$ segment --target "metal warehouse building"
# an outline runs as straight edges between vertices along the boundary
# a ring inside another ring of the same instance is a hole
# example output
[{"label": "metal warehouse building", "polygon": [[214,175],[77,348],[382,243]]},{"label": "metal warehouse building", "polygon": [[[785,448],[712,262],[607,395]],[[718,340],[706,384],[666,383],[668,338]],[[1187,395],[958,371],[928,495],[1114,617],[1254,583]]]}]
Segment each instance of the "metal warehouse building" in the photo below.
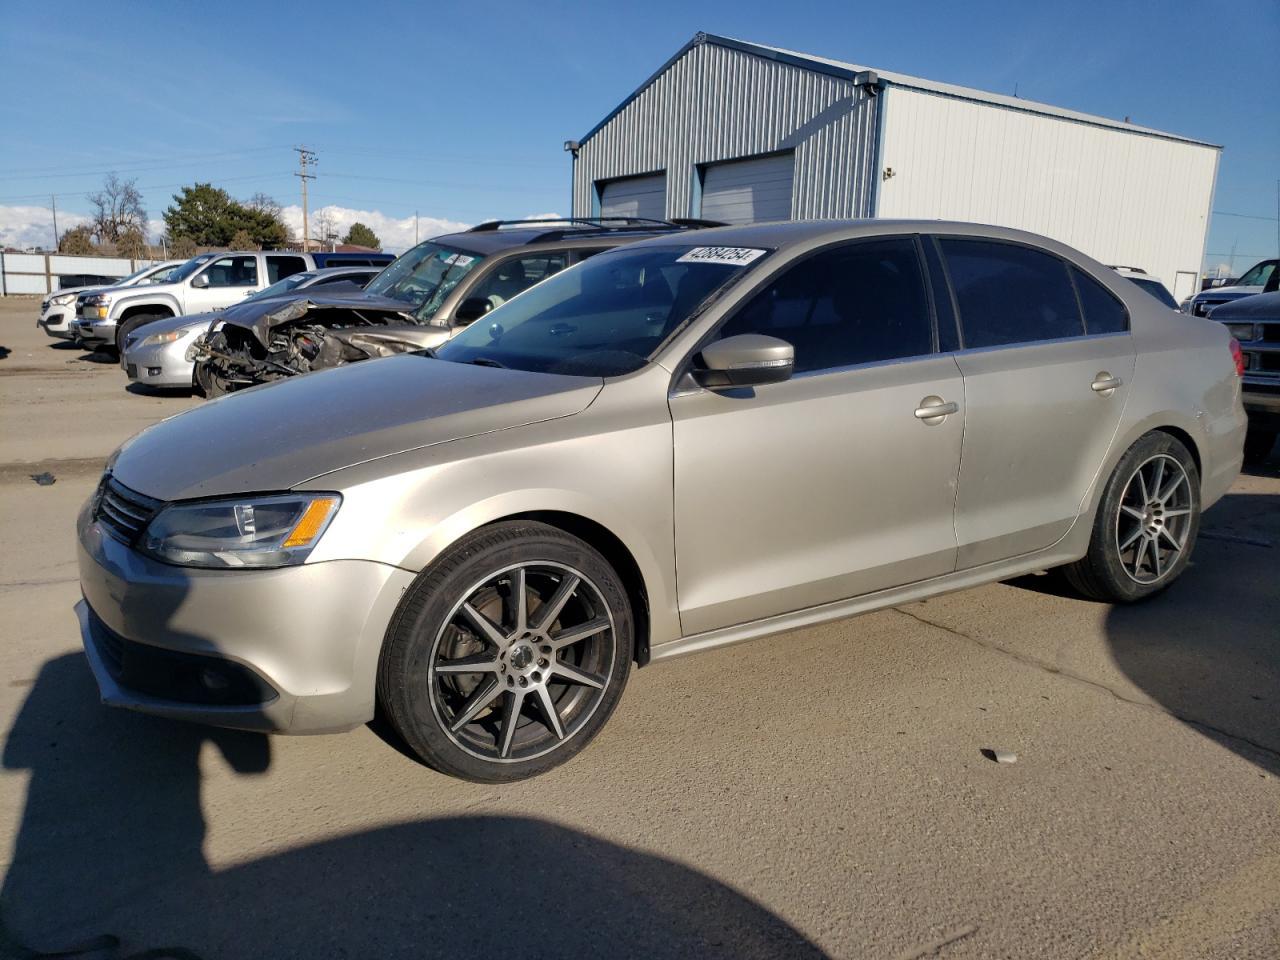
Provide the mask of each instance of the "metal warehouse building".
[{"label": "metal warehouse building", "polygon": [[1216,145],[1052,106],[706,34],[699,34],[583,138],[574,148],[573,209],[577,216],[700,217],[731,222],[779,219],[875,217],[964,220],[1022,228],[1061,240],[1106,263],[1140,267],[1163,280],[1179,300],[1197,290],[1219,155]]}]

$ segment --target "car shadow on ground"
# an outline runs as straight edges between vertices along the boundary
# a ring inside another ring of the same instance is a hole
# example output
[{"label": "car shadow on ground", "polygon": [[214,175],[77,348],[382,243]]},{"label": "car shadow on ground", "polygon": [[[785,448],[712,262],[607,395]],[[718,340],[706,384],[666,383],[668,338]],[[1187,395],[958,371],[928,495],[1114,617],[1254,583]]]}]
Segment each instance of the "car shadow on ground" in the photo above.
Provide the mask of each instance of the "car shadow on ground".
[{"label": "car shadow on ground", "polygon": [[[92,954],[164,957],[467,957],[488,955],[645,957],[820,957],[824,954],[793,927],[729,886],[685,866],[533,817],[475,815],[411,822],[352,834],[213,871],[202,853],[206,827],[201,808],[199,755],[207,742],[241,775],[263,774],[272,763],[269,738],[147,718],[101,707],[83,655],[66,655],[44,664],[6,741],[4,767],[29,773],[27,799],[1,899],[0,955],[31,957],[30,951],[107,945],[87,938],[109,933],[121,938],[117,948]],[[235,816],[272,819],[280,812],[244,809]]]},{"label": "car shadow on ground", "polygon": [[168,388],[154,387],[130,381],[125,387],[125,391],[138,396],[153,397],[189,397],[194,395],[193,389],[189,387],[172,387]]}]

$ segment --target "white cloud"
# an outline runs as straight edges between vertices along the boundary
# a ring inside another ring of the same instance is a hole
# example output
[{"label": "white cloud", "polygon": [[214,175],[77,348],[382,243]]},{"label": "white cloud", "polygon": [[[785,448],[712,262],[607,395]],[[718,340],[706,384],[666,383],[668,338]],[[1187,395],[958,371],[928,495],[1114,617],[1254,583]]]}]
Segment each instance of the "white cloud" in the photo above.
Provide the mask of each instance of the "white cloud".
[{"label": "white cloud", "polygon": [[[317,236],[315,217],[323,211],[332,218],[335,230],[340,237],[345,235],[353,223],[360,222],[372,229],[388,252],[400,253],[415,244],[415,217],[395,218],[376,210],[362,210],[330,205],[309,211],[312,237]],[[421,215],[417,220],[417,238],[421,240],[466,229],[470,224]],[[302,213],[299,204],[282,207],[282,217],[297,237],[302,236]]]},{"label": "white cloud", "polygon": [[[0,205],[0,247],[12,247],[20,249],[35,247],[53,248],[53,214],[50,208],[39,206],[10,206]],[[90,221],[86,216],[65,212],[58,212],[58,229],[60,234],[71,228]]]}]

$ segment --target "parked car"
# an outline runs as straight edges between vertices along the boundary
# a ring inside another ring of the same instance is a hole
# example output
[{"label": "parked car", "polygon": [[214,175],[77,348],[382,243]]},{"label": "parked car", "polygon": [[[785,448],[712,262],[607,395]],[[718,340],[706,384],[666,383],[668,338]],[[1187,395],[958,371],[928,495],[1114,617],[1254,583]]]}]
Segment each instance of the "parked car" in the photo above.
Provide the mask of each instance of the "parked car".
[{"label": "parked car", "polygon": [[683,231],[707,221],[658,221],[629,218],[581,218],[486,222],[461,233],[437,237],[411,249],[383,272],[360,297],[314,295],[284,303],[259,304],[254,311],[241,311],[193,347],[198,379],[211,397],[247,386],[377,357],[433,347],[539,281],[604,250],[648,236]]},{"label": "parked car", "polygon": [[1233,284],[1214,287],[1204,290],[1185,301],[1182,307],[1183,311],[1198,316],[1206,316],[1209,311],[1222,304],[1263,292],[1269,280],[1276,275],[1280,260],[1272,259],[1262,261],[1256,264],[1247,271]]},{"label": "parked car", "polygon": [[193,361],[186,355],[196,338],[214,328],[221,320],[262,301],[290,298],[298,291],[320,288],[327,292],[358,292],[381,271],[375,267],[336,267],[297,273],[278,281],[225,310],[175,317],[153,322],[134,329],[126,336],[121,362],[130,380],[147,386],[165,388],[188,388],[193,386]]},{"label": "parked car", "polygon": [[1178,303],[1162,282],[1148,274],[1141,268],[1122,266],[1113,266],[1112,269],[1154,297],[1160,302],[1173,309],[1179,309]]},{"label": "parked car", "polygon": [[1215,308],[1209,314],[1210,319],[1224,324],[1231,336],[1239,342],[1243,368],[1243,404],[1248,416],[1248,434],[1245,441],[1244,454],[1246,463],[1260,463],[1266,460],[1272,451],[1280,434],[1280,292],[1277,288],[1280,275],[1273,274],[1268,286],[1269,292],[1239,299]]},{"label": "parked car", "polygon": [[49,336],[61,339],[72,339],[74,335],[73,327],[76,314],[76,303],[78,295],[90,291],[97,292],[101,290],[140,286],[152,283],[163,283],[184,261],[166,261],[144,267],[125,277],[104,285],[67,287],[51,293],[42,300],[40,314],[37,323]]},{"label": "parked car", "polygon": [[121,349],[128,333],[139,326],[168,317],[205,312],[225,307],[293,274],[326,266],[359,265],[335,262],[340,259],[373,260],[389,264],[394,258],[389,254],[328,254],[287,251],[233,251],[202,254],[187,261],[162,284],[153,284],[144,289],[110,290],[86,294],[77,299],[76,337],[88,347]]},{"label": "parked car", "polygon": [[[368,722],[377,706],[414,754],[444,772],[478,781],[508,781],[544,772],[583,748],[615,709],[631,667],[1060,565],[1085,595],[1117,603],[1143,599],[1169,586],[1188,565],[1201,517],[1238,476],[1245,421],[1231,339],[1222,325],[1168,311],[1110,269],[1060,243],[1011,229],[934,221],[794,221],[663,235],[597,254],[504,303],[435,350],[318,373],[224,398],[153,425],[118,449],[78,520],[82,635],[104,702],[171,717],[263,730],[326,731]],[[800,690],[752,706],[786,711]]]}]

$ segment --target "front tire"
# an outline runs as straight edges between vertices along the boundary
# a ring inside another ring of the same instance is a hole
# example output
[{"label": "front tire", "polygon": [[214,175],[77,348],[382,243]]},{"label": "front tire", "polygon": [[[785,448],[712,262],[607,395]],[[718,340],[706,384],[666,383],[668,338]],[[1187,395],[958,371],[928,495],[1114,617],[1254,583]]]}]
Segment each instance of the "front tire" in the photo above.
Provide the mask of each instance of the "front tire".
[{"label": "front tire", "polygon": [[159,312],[145,313],[136,314],[118,325],[115,338],[115,347],[122,363],[128,338],[131,333],[139,327],[150,323],[169,318],[171,314]]},{"label": "front tire", "polygon": [[588,544],[549,525],[530,521],[496,523],[468,535],[424,573],[406,595],[390,625],[379,665],[377,699],[388,721],[415,755],[441,772],[472,781],[493,783],[519,780],[545,772],[573,757],[596,735],[616,707],[628,677],[633,647],[633,619],[625,588],[609,563]]},{"label": "front tire", "polygon": [[1067,579],[1075,589],[1090,599],[1124,603],[1138,601],[1168,587],[1187,567],[1196,540],[1200,521],[1200,476],[1194,460],[1182,442],[1164,432],[1152,432],[1139,439],[1122,457],[1107,484],[1096,513],[1088,552],[1082,559],[1063,568]]}]

